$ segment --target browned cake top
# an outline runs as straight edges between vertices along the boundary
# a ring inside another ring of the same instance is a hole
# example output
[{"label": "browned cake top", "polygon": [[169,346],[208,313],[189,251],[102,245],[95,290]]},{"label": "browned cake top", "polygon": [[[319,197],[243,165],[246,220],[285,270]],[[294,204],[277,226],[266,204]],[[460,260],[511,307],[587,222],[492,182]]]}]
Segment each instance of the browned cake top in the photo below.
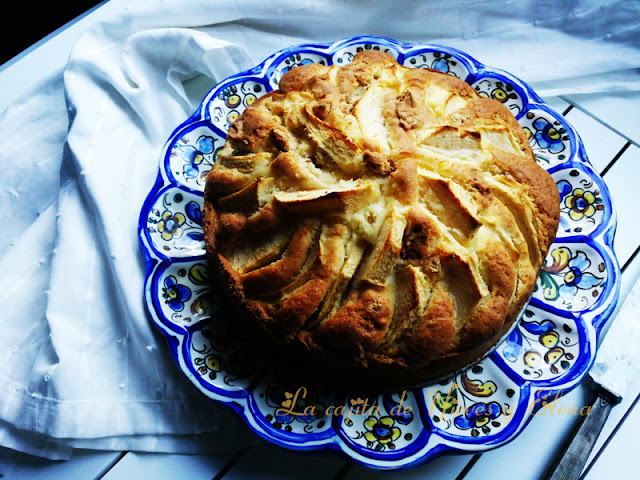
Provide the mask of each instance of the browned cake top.
[{"label": "browned cake top", "polygon": [[364,51],[347,66],[309,65],[293,69],[282,77],[279,90],[271,92],[252,104],[229,129],[227,142],[207,180],[205,195],[205,231],[210,262],[225,290],[277,343],[303,346],[319,355],[328,352],[353,367],[365,369],[382,365],[415,370],[421,378],[429,377],[428,364],[493,342],[515,318],[532,292],[537,273],[555,236],[559,215],[559,195],[553,180],[534,160],[526,135],[510,112],[499,102],[478,96],[467,83],[436,71],[402,67],[391,57],[379,51]]}]

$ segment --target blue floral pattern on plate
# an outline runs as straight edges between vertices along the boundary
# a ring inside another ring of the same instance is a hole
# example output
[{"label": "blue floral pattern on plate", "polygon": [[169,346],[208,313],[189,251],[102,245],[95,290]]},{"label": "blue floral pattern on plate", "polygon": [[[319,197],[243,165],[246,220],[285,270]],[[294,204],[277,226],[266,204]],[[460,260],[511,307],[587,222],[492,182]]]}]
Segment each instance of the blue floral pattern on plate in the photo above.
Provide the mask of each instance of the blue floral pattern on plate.
[{"label": "blue floral pattern on plate", "polygon": [[[547,106],[525,83],[508,73],[482,64],[462,51],[440,45],[402,43],[382,37],[358,36],[330,44],[306,44],[283,49],[250,70],[228,78],[212,89],[192,116],[178,126],[162,151],[158,178],[142,208],[139,225],[140,244],[147,266],[145,300],[151,319],[166,336],[171,353],[183,372],[205,395],[235,411],[259,436],[288,449],[339,451],[353,461],[369,467],[387,470],[414,467],[447,452],[479,452],[513,440],[546,399],[573,389],[587,373],[596,354],[596,339],[615,307],[619,292],[620,271],[612,247],[617,217],[606,185],[591,167],[579,137],[565,118]],[[288,384],[265,359],[256,359],[241,341],[231,340],[231,318],[208,281],[202,227],[202,198],[205,178],[214,163],[230,124],[252,102],[275,87],[286,70],[314,62],[328,64],[347,64],[359,50],[385,50],[406,67],[431,68],[459,77],[471,85],[479,94],[505,103],[526,131],[538,163],[552,174],[561,196],[561,218],[557,238],[546,259],[534,293],[519,322],[493,352],[477,364],[456,374],[449,382],[401,391],[369,393],[306,390],[306,386]]]}]

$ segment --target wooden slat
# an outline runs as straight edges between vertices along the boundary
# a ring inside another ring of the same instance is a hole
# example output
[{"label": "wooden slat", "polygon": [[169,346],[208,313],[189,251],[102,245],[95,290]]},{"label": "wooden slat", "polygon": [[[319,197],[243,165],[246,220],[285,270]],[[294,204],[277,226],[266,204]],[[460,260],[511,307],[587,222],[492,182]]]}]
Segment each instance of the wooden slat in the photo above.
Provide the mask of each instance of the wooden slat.
[{"label": "wooden slat", "polygon": [[638,233],[638,228],[640,217],[640,211],[638,207],[638,179],[640,179],[640,149],[632,144],[619,158],[613,166],[604,174],[604,179],[610,190],[614,205],[618,213],[618,226],[614,242],[614,249],[620,263],[624,264],[633,253],[640,242],[640,237]]},{"label": "wooden slat", "polygon": [[436,478],[453,480],[463,470],[473,457],[471,454],[459,455],[447,456],[437,459],[422,466],[405,471],[386,472],[382,471],[376,471],[359,466],[355,466],[344,476],[344,480],[412,480]]},{"label": "wooden slat", "polygon": [[129,3],[125,0],[107,0],[75,19],[38,42],[2,66],[0,70],[2,74],[3,89],[0,98],[0,112],[4,111],[11,102],[31,89],[40,81],[63,69],[73,46],[83,33],[90,29],[102,19],[118,11],[123,11]]},{"label": "wooden slat", "polygon": [[625,269],[622,280],[621,289],[621,294],[620,296],[621,300],[624,299],[637,280],[640,276],[640,244],[637,250],[633,252],[635,255],[626,262],[623,266]]},{"label": "wooden slat", "polygon": [[313,455],[285,450],[274,446],[266,445],[253,448],[240,458],[222,478],[226,480],[244,480],[254,478],[262,480],[272,479],[276,480],[297,479],[303,478],[307,480],[328,480],[334,477],[345,465],[344,461],[336,456],[322,455]]},{"label": "wooden slat", "polygon": [[121,456],[121,452],[100,452],[85,450],[74,450],[70,459],[66,461],[51,461],[12,451],[8,449],[0,448],[0,477],[4,480],[66,480],[79,479],[88,480],[98,478]]},{"label": "wooden slat", "polygon": [[640,141],[640,122],[638,122],[638,113],[640,110],[640,92],[621,92],[619,93],[576,95],[563,96],[562,98],[573,104],[577,108],[587,113],[613,129],[629,140],[633,140],[637,146]]},{"label": "wooden slat", "polygon": [[567,113],[566,118],[576,130],[583,142],[588,158],[598,172],[602,172],[608,164],[627,142],[627,140],[617,134],[579,109],[573,108]]},{"label": "wooden slat", "polygon": [[158,453],[135,453],[129,452],[101,478],[105,480],[143,479],[164,480],[211,480],[225,465],[231,456],[229,453],[209,455],[185,455]]}]

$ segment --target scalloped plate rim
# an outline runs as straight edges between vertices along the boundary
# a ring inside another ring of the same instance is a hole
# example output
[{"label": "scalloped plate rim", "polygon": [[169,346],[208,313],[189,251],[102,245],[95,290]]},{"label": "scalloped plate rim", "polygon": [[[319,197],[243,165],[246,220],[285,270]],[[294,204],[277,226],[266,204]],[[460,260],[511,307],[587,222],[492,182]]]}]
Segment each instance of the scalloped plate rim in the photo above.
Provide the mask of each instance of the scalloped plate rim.
[{"label": "scalloped plate rim", "polygon": [[[346,38],[332,43],[308,43],[286,47],[272,54],[251,69],[232,75],[216,85],[209,91],[194,113],[172,131],[161,151],[158,173],[155,182],[141,207],[138,223],[139,246],[143,253],[146,269],[144,288],[144,302],[147,313],[166,339],[171,353],[183,372],[204,394],[238,414],[249,427],[262,438],[283,448],[321,453],[325,451],[340,452],[350,460],[361,465],[382,470],[403,470],[417,466],[443,455],[489,450],[514,440],[542,406],[538,403],[528,414],[525,410],[519,422],[514,422],[512,434],[508,435],[502,430],[496,433],[495,442],[463,442],[461,437],[451,438],[434,434],[429,420],[420,435],[427,429],[425,445],[415,446],[415,451],[403,462],[404,457],[390,461],[365,448],[352,448],[340,438],[340,431],[335,431],[323,441],[312,441],[310,445],[276,438],[265,428],[259,427],[255,418],[249,418],[249,403],[254,400],[250,391],[244,396],[226,397],[201,386],[195,374],[184,365],[185,359],[180,353],[192,336],[192,328],[182,327],[184,334],[180,335],[159,318],[150,299],[153,295],[152,286],[155,281],[154,275],[163,263],[172,263],[173,258],[157,251],[146,229],[146,219],[160,191],[174,186],[192,193],[203,194],[179,182],[164,171],[167,151],[179,132],[201,122],[217,133],[222,130],[207,117],[208,107],[213,97],[220,89],[233,84],[233,80],[260,78],[263,85],[270,89],[268,74],[276,60],[288,52],[307,51],[320,54],[331,61],[338,51],[366,42],[377,43],[396,50],[402,60],[422,51],[442,51],[455,52],[464,62],[469,73],[466,80],[471,83],[482,73],[497,74],[516,81],[516,85],[526,92],[522,111],[528,111],[536,107],[562,119],[562,123],[569,126],[572,132],[571,143],[575,142],[573,156],[548,168],[555,170],[577,163],[585,164],[604,187],[611,207],[611,214],[607,221],[597,227],[598,235],[585,237],[598,248],[592,247],[612,266],[606,297],[597,308],[588,311],[594,318],[588,320],[582,317],[582,311],[577,315],[587,326],[587,335],[592,330],[597,338],[615,308],[619,296],[621,272],[612,244],[617,222],[617,214],[607,185],[588,160],[582,140],[570,123],[548,105],[523,81],[506,71],[487,66],[459,49],[440,44],[399,42],[389,38],[365,35]],[[596,346],[589,344],[594,353],[588,361],[583,373],[574,378],[567,389],[560,388],[564,383],[550,386],[564,393],[570,391],[584,378],[595,358]],[[536,393],[550,388],[525,380],[517,387],[527,391],[527,398],[535,398]],[[513,371],[503,371],[500,364],[492,360],[495,366],[514,382]],[[569,244],[576,235],[559,235],[559,239]],[[425,450],[432,436],[439,437],[432,449]],[[198,255],[177,258],[182,261],[203,257]],[[560,316],[572,316],[569,312],[561,311]],[[549,313],[558,314],[553,308]]]}]

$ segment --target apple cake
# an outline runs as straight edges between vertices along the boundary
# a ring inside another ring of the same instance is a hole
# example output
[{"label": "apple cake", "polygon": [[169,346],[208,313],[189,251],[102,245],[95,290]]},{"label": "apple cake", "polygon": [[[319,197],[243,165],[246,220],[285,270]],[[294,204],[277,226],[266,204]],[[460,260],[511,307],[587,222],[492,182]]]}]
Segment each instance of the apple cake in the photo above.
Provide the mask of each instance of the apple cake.
[{"label": "apple cake", "polygon": [[533,291],[537,274],[555,237],[559,218],[559,194],[553,179],[535,162],[527,135],[507,108],[496,100],[480,96],[466,82],[435,70],[405,68],[384,52],[369,50],[357,54],[351,63],[344,66],[312,64],[294,68],[281,78],[278,89],[253,102],[230,127],[225,145],[207,179],[204,200],[204,226],[207,254],[215,285],[241,313],[237,320],[261,336],[261,343],[273,346],[294,364],[370,385],[424,384],[454,372],[485,355],[511,327]]}]

